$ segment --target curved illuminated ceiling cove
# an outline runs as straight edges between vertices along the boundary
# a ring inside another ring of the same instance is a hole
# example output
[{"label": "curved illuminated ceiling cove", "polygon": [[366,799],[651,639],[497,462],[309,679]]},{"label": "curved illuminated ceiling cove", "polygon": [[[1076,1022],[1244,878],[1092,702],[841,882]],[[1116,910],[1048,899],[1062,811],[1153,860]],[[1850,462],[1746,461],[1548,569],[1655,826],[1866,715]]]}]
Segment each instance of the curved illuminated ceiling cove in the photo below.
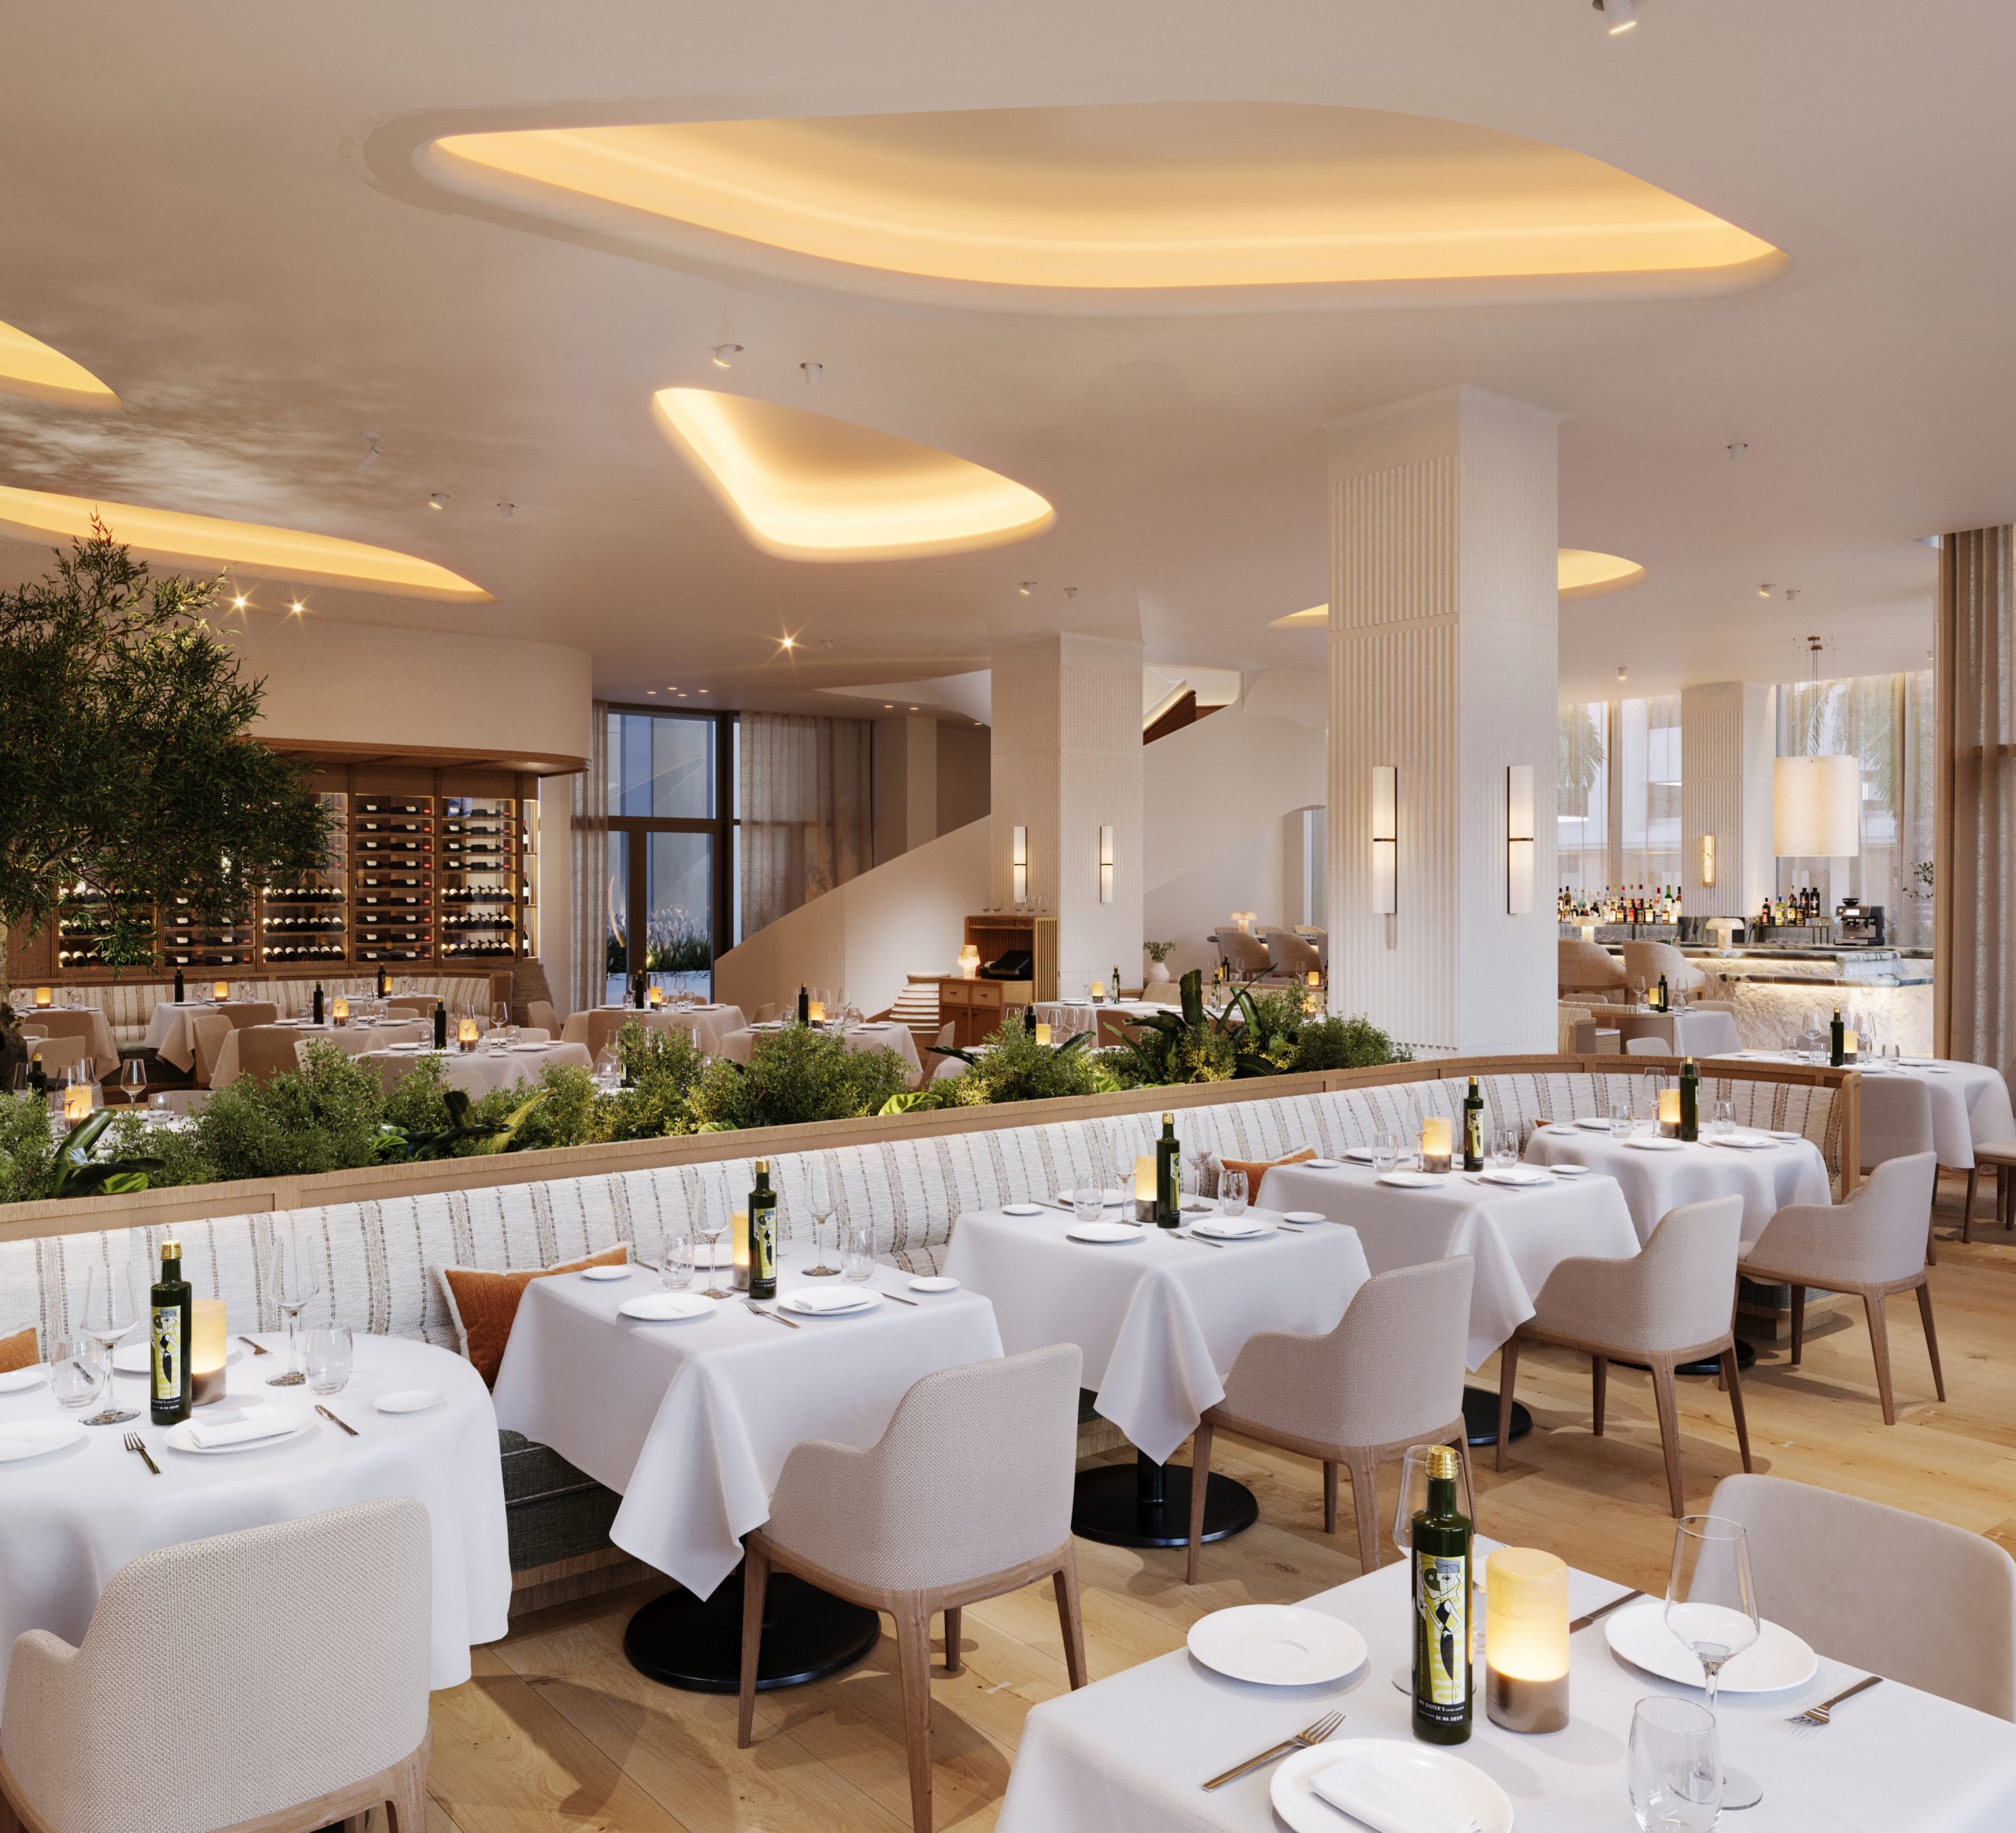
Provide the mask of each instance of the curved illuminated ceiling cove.
[{"label": "curved illuminated ceiling cove", "polygon": [[882,559],[962,551],[1014,541],[1041,532],[1054,519],[1051,505],[1038,494],[991,470],[936,449],[855,424],[776,403],[706,390],[674,388],[659,391],[652,399],[662,428],[690,458],[754,545],[780,558],[825,561]]},{"label": "curved illuminated ceiling cove", "polygon": [[1583,154],[1495,129],[1397,113],[1296,104],[1213,102],[1110,105],[837,117],[550,128],[447,135],[419,150],[415,163],[443,185],[637,252],[757,267],[800,280],[903,297],[1021,308],[1100,310],[1099,295],[1126,295],[1128,310],[1176,309],[1202,301],[1261,305],[1277,289],[1298,306],[1324,295],[1340,303],[1564,299],[1727,291],[1757,283],[1785,265],[1771,244],[1644,180]]},{"label": "curved illuminated ceiling cove", "polygon": [[492,595],[451,571],[417,557],[337,537],[172,511],[0,486],[0,532],[67,540],[89,537],[93,514],[101,518],[113,538],[147,555],[241,568],[258,577],[341,587],[394,596],[472,603],[492,603]]},{"label": "curved illuminated ceiling cove", "polygon": [[[1562,548],[1557,550],[1557,589],[1559,598],[1570,599],[1596,596],[1636,585],[1644,579],[1647,570],[1640,564],[1620,557],[1587,550]],[[1327,603],[1272,620],[1270,627],[1279,629],[1326,628],[1329,611]]]},{"label": "curved illuminated ceiling cove", "polygon": [[15,326],[0,321],[0,391],[65,405],[109,409],[120,406],[117,394],[82,365]]}]

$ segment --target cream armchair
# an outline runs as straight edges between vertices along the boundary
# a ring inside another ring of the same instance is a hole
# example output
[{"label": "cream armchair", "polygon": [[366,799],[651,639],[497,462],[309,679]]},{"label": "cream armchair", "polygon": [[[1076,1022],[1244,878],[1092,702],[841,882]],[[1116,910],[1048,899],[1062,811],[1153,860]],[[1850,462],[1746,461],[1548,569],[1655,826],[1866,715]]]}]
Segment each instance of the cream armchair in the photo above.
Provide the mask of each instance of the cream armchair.
[{"label": "cream armchair", "polygon": [[1584,1352],[1592,1359],[1593,1432],[1603,1436],[1609,1361],[1646,1366],[1651,1371],[1672,1512],[1677,1519],[1685,1513],[1680,1460],[1675,1372],[1678,1364],[1718,1355],[1729,1395],[1744,1470],[1751,1469],[1751,1455],[1732,1334],[1734,1291],[1744,1200],[1732,1195],[1679,1206],[1666,1215],[1637,1256],[1619,1259],[1576,1257],[1558,1263],[1535,1301],[1535,1313],[1502,1347],[1496,1468],[1505,1470],[1518,1365],[1522,1348],[1533,1344]]},{"label": "cream armchair", "polygon": [[394,1833],[424,1833],[430,1671],[431,1551],[428,1516],[419,1502],[400,1497],[177,1545],[141,1556],[112,1576],[79,1648],[39,1630],[17,1638],[0,1721],[0,1797],[32,1833],[144,1827],[150,1833],[305,1833],[385,1805]]},{"label": "cream armchair", "polygon": [[1672,1000],[1677,1004],[1695,997],[1709,985],[1709,975],[1691,962],[1673,944],[1664,941],[1626,940],[1623,944],[1623,970],[1626,981],[1642,978],[1647,989],[1655,989],[1662,975],[1666,978]]},{"label": "cream armchair", "polygon": [[1558,990],[1562,996],[1592,993],[1622,994],[1626,988],[1625,974],[1607,951],[1594,942],[1566,937],[1558,940]]},{"label": "cream armchair", "polygon": [[1291,930],[1269,927],[1262,931],[1261,938],[1275,975],[1304,984],[1310,971],[1321,973],[1324,965],[1321,954],[1311,941]]},{"label": "cream armchair", "polygon": [[750,1745],[765,1601],[771,1571],[791,1571],[843,1598],[890,1614],[895,1620],[915,1833],[932,1830],[929,1673],[929,1618],[944,1612],[947,1672],[959,1672],[962,1606],[1051,1577],[1054,1586],[1070,1686],[1084,1686],[1086,1674],[1070,1519],[1075,1472],[1080,1351],[1070,1344],[934,1372],[909,1389],[878,1443],[865,1450],[815,1440],[793,1449],[772,1495],[769,1520],[747,1538],[738,1745]]},{"label": "cream armchair", "polygon": [[1247,1341],[1225,1379],[1225,1398],[1204,1413],[1193,1440],[1187,1583],[1197,1583],[1205,1503],[1214,1432],[1221,1429],[1317,1458],[1324,1464],[1325,1532],[1336,1532],[1339,1465],[1350,1473],[1360,1562],[1367,1571],[1378,1565],[1382,1538],[1376,1491],[1378,1464],[1418,1443],[1450,1443],[1467,1457],[1462,1394],[1474,1260],[1464,1256],[1399,1268],[1375,1275],[1358,1290],[1336,1327],[1321,1335],[1266,1330]]}]

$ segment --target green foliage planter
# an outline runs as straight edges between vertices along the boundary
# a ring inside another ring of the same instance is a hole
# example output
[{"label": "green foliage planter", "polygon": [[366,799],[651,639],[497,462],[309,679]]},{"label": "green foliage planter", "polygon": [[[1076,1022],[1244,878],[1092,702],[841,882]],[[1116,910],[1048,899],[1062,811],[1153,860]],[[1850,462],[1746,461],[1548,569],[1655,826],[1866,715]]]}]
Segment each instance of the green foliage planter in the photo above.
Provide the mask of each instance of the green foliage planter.
[{"label": "green foliage planter", "polygon": [[707,1059],[706,1071],[692,1089],[689,1106],[697,1129],[711,1130],[794,1124],[828,1119],[855,1118],[881,1112],[892,1098],[906,1092],[910,1072],[904,1059],[891,1049],[854,1052],[837,1037],[795,1025],[758,1037],[747,1066],[721,1056]]},{"label": "green foliage planter", "polygon": [[1020,1023],[1010,1022],[993,1033],[982,1051],[944,1052],[969,1064],[962,1074],[931,1082],[897,1111],[971,1106],[1080,1096],[1113,1090],[1121,1085],[1099,1054],[1087,1049],[1091,1034],[1081,1033],[1059,1044],[1041,1043]]}]

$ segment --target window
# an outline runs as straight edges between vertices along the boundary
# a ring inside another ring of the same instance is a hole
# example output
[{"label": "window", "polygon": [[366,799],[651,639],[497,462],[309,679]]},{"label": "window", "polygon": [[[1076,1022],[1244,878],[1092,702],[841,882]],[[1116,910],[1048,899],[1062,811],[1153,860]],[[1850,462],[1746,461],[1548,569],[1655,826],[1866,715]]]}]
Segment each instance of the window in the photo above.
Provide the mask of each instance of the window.
[{"label": "window", "polygon": [[1618,776],[1621,833],[1619,883],[1631,888],[1675,884],[1681,879],[1680,696],[1670,695],[1618,703]]},{"label": "window", "polygon": [[1557,782],[1558,877],[1569,892],[1594,896],[1614,881],[1609,866],[1609,770],[1610,706],[1606,702],[1572,704],[1560,709]]},{"label": "window", "polygon": [[1672,696],[1571,704],[1560,709],[1557,775],[1557,848],[1558,881],[1572,892],[1594,896],[1609,888],[1646,889],[1683,881],[1681,794],[1681,698]]}]

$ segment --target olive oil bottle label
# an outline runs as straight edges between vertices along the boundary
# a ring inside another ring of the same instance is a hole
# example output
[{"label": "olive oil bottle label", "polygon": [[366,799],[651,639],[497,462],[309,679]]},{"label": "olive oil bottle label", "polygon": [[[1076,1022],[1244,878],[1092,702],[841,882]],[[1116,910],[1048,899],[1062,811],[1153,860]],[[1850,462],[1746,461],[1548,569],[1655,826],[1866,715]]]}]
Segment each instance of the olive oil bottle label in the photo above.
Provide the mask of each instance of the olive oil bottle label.
[{"label": "olive oil bottle label", "polygon": [[154,1308],[152,1315],[152,1397],[158,1401],[172,1404],[180,1399],[181,1378],[180,1364],[182,1312],[178,1305]]},{"label": "olive oil bottle label", "polygon": [[1417,1607],[1422,1618],[1418,1631],[1416,1712],[1438,1723],[1461,1724],[1466,1716],[1470,1692],[1468,1560],[1423,1553],[1417,1555]]}]

